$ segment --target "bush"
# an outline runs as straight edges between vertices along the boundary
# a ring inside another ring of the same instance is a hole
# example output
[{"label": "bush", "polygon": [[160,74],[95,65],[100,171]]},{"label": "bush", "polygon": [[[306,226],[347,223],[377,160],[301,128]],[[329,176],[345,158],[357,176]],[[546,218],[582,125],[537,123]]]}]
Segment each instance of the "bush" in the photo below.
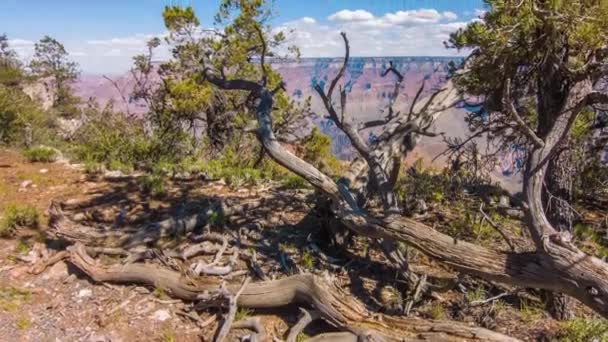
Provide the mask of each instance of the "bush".
[{"label": "bush", "polygon": [[284,186],[290,189],[300,189],[308,187],[309,183],[304,179],[301,177],[297,175],[290,175],[286,177],[285,177],[282,182]]},{"label": "bush", "polygon": [[35,207],[27,205],[23,206],[19,205],[9,204],[4,211],[2,219],[0,222],[0,236],[6,237],[12,233],[17,227],[24,227],[37,228],[39,221],[39,215],[37,210]]},{"label": "bush", "polygon": [[23,155],[31,162],[42,162],[47,163],[52,162],[57,158],[57,153],[55,149],[48,147],[42,146],[34,147],[23,151]]},{"label": "bush", "polygon": [[599,319],[586,319],[578,318],[564,323],[558,337],[560,341],[568,342],[589,341],[608,341],[608,321]]},{"label": "bush", "polygon": [[156,175],[149,175],[141,178],[140,183],[140,187],[142,192],[147,193],[154,197],[161,197],[166,194],[166,190],[164,184],[164,180],[162,176]]},{"label": "bush", "polygon": [[25,128],[29,125],[31,132],[32,143],[43,143],[48,144],[56,140],[54,116],[50,113],[46,113],[42,108],[21,90],[17,88],[10,88],[0,84],[0,144],[16,146],[25,146]]}]

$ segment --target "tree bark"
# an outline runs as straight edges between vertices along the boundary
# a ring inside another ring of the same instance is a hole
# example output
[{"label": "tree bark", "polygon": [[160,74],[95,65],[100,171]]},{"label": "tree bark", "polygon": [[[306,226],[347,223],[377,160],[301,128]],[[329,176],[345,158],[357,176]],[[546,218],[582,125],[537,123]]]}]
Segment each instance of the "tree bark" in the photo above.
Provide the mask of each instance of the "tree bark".
[{"label": "tree bark", "polygon": [[[572,228],[574,213],[572,206],[573,204],[573,181],[576,175],[576,170],[573,157],[573,153],[571,144],[569,140],[565,140],[551,159],[547,168],[546,183],[546,188],[544,201],[547,209],[547,217],[549,221],[558,232],[567,233],[572,234]],[[562,320],[568,320],[574,318],[575,314],[572,299],[562,293],[543,292],[547,310],[555,319]]]}]

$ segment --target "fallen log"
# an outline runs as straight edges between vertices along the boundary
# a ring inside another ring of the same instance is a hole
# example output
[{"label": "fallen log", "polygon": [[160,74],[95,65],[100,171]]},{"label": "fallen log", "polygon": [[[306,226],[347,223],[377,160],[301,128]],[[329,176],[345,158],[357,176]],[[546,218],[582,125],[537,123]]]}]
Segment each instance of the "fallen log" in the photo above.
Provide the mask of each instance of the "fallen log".
[{"label": "fallen log", "polygon": [[[431,321],[414,318],[401,318],[386,316],[375,316],[368,312],[362,304],[341,290],[329,277],[310,274],[301,274],[277,280],[248,283],[243,289],[237,301],[239,307],[255,309],[274,308],[296,303],[305,304],[314,307],[325,321],[339,329],[349,332],[360,338],[375,338],[388,341],[413,341],[423,338],[434,340],[457,341],[518,341],[513,338],[481,328],[473,327],[457,322]],[[221,298],[220,281],[215,278],[198,278],[194,280],[184,277],[180,273],[151,264],[117,264],[108,266],[102,265],[88,255],[84,245],[78,243],[68,248],[70,256],[69,261],[95,281],[122,284],[137,284],[156,287],[161,286],[170,296],[184,300],[192,301],[213,298]],[[242,284],[226,284],[227,289],[232,293],[236,293]]]}]

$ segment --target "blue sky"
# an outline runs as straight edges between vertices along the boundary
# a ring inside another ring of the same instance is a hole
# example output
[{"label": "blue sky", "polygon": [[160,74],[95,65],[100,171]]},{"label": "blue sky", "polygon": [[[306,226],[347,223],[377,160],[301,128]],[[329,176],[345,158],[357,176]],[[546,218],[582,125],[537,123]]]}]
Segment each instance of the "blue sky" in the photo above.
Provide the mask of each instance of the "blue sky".
[{"label": "blue sky", "polygon": [[[455,51],[445,50],[441,43],[450,32],[479,17],[484,6],[481,0],[274,0],[274,8],[277,14],[272,23],[277,28],[296,30],[289,40],[299,46],[304,56],[312,57],[341,55],[338,31],[345,30],[351,37],[354,55],[366,56],[389,55],[454,55]],[[0,32],[8,35],[13,47],[26,59],[31,55],[33,42],[48,34],[63,42],[85,72],[98,73],[118,73],[128,70],[133,55],[141,53],[146,40],[153,36],[162,36],[165,31],[160,13],[165,5],[172,4],[192,5],[200,19],[202,26],[211,26],[213,16],[220,0],[25,0],[0,0]]]}]

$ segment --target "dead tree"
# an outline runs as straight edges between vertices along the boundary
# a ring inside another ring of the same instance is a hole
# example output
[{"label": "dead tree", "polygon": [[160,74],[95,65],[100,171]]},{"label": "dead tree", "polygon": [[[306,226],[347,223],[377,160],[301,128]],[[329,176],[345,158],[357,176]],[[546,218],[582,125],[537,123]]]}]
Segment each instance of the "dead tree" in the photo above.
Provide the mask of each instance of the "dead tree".
[{"label": "dead tree", "polygon": [[[361,161],[353,164],[350,171],[342,180],[337,182],[311,165],[283,148],[274,135],[271,116],[275,90],[266,88],[265,83],[242,79],[227,79],[210,68],[205,68],[200,82],[207,81],[224,90],[239,90],[248,92],[258,100],[256,110],[258,124],[257,135],[268,155],[280,164],[303,178],[332,199],[332,211],[347,228],[362,236],[400,242],[413,246],[434,259],[461,272],[489,280],[522,287],[531,287],[564,293],[576,298],[604,317],[608,317],[608,264],[579,250],[563,235],[559,234],[549,222],[545,214],[542,201],[543,183],[548,161],[570,128],[578,111],[573,110],[608,98],[608,94],[593,91],[591,79],[578,80],[561,111],[557,111],[544,133],[538,135],[527,127],[516,111],[509,112],[518,126],[534,143],[534,148],[530,151],[524,176],[527,224],[536,246],[535,252],[499,252],[443,234],[417,221],[401,216],[390,181],[391,165],[418,135],[428,134],[425,130],[436,114],[449,107],[457,97],[450,82],[423,103],[414,102],[411,111],[387,118],[378,141],[370,145],[363,142],[357,128],[347,117],[345,92],[341,91],[339,112],[332,103],[332,95],[344,71],[344,66],[322,96],[330,118],[344,131],[360,155]],[[364,198],[376,196],[382,200],[383,214],[370,214],[357,198],[361,193]],[[343,33],[347,52],[344,63],[348,63],[348,41]],[[505,87],[505,99],[509,99],[510,87],[508,83]],[[361,189],[371,187],[374,191],[362,194]]]}]

